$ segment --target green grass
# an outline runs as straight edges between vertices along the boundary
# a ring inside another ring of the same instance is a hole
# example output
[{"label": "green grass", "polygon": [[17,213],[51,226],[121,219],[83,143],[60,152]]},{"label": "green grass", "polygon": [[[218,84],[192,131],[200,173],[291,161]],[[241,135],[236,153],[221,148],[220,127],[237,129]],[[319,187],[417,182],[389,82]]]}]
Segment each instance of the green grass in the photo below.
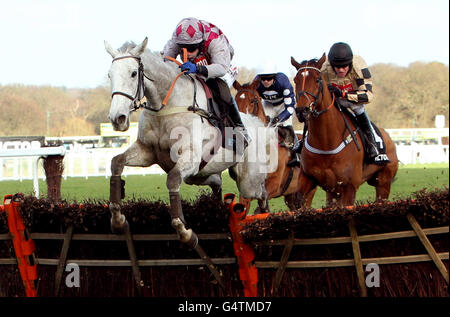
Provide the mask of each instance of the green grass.
[{"label": "green grass", "polygon": [[[426,165],[406,165],[400,167],[391,189],[390,201],[408,197],[412,194],[424,188],[431,190],[449,185],[449,166],[445,164],[430,164]],[[62,198],[71,201],[80,201],[88,199],[105,200],[109,199],[109,178],[101,177],[93,177],[88,179],[82,178],[69,178],[62,181]],[[165,185],[166,175],[150,175],[146,176],[128,176],[123,178],[126,182],[126,199],[139,198],[155,200],[159,199],[168,202],[168,192]],[[0,195],[13,194],[20,192],[31,195],[33,188],[31,179],[30,181],[0,181]],[[193,200],[204,191],[209,191],[209,187],[201,186],[193,186],[182,184],[181,193],[183,199]],[[357,192],[356,201],[363,203],[373,201],[375,196],[375,189],[364,183]],[[238,193],[236,185],[230,178],[227,173],[223,173],[223,193]],[[319,188],[313,202],[313,208],[322,207],[325,203],[325,192]],[[281,211],[287,209],[282,198],[270,200],[271,211]],[[45,196],[47,191],[45,181],[39,181],[39,187],[41,195]],[[251,205],[255,206],[256,202]]]}]

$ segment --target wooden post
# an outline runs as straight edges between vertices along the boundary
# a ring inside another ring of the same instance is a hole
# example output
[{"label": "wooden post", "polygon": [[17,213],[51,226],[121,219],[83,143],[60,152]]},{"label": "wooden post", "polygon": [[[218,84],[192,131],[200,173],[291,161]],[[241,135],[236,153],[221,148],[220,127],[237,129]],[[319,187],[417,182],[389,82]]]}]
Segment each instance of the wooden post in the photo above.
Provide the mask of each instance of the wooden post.
[{"label": "wooden post", "polygon": [[55,297],[58,297],[60,292],[60,288],[63,272],[66,264],[68,252],[71,240],[72,240],[73,232],[73,227],[71,224],[67,229],[64,238],[63,245],[61,251],[55,277],[55,294],[54,292]]},{"label": "wooden post", "polygon": [[360,250],[358,237],[356,229],[353,218],[349,221],[349,226],[352,243],[353,252],[355,265],[357,274],[361,297],[367,297],[367,288],[366,288],[364,272],[362,262]]},{"label": "wooden post", "polygon": [[291,232],[285,244],[285,245],[280,261],[275,277],[271,292],[271,296],[272,294],[273,296],[278,289],[280,285],[283,275],[285,271],[288,260],[294,243],[294,234],[291,230]]},{"label": "wooden post", "polygon": [[411,213],[407,213],[407,218],[413,229],[427,251],[429,255],[433,261],[444,278],[447,284],[449,284],[449,275],[447,270],[445,266],[440,258],[437,254],[434,248],[424,232],[415,218]]},{"label": "wooden post", "polygon": [[127,247],[132,266],[132,269],[135,281],[137,288],[138,295],[142,295],[142,289],[141,289],[144,285],[144,283],[142,279],[141,280],[141,275],[134,247],[133,241],[130,230],[129,226],[128,224],[125,230],[126,230],[124,233],[126,240]]},{"label": "wooden post", "polygon": [[204,263],[213,275],[218,283],[224,291],[226,291],[225,286],[222,281],[220,275],[220,274],[216,268],[215,268],[214,264],[211,259],[206,253],[200,245],[198,242],[194,249],[198,254]]}]

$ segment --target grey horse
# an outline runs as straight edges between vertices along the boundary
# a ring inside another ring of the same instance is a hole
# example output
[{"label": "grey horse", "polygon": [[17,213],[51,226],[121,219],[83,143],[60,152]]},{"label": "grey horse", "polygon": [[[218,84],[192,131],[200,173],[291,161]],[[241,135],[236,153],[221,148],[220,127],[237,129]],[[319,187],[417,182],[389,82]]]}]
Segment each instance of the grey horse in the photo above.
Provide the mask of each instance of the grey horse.
[{"label": "grey horse", "polygon": [[137,140],[123,153],[114,157],[111,162],[110,205],[112,231],[122,231],[127,222],[120,209],[120,203],[123,196],[123,182],[120,177],[125,166],[147,167],[157,163],[167,174],[166,184],[169,192],[172,223],[181,241],[194,248],[199,240],[192,229],[186,229],[186,222],[183,215],[179,191],[182,181],[188,184],[207,185],[221,198],[221,172],[230,168],[235,178],[240,194],[246,198],[264,199],[266,194],[264,184],[267,173],[277,168],[277,141],[275,130],[265,127],[259,119],[242,113],[242,121],[246,126],[253,141],[241,152],[220,146],[222,134],[205,119],[187,108],[193,105],[203,110],[207,110],[207,99],[202,84],[193,75],[181,75],[175,84],[167,103],[163,106],[163,101],[167,95],[169,88],[180,71],[176,63],[166,60],[159,54],[146,49],[147,38],[139,45],[127,42],[119,49],[114,49],[105,40],[105,49],[114,58],[108,74],[111,82],[112,96],[109,118],[115,130],[126,131],[129,127],[129,118],[132,111],[143,108],[139,120]]}]

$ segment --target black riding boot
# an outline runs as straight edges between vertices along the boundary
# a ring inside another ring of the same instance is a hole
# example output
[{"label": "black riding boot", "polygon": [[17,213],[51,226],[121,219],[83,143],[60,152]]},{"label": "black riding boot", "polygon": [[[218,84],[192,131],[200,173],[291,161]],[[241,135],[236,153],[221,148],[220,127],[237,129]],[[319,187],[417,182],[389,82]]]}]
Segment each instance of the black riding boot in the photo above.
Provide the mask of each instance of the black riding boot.
[{"label": "black riding boot", "polygon": [[293,146],[291,150],[291,154],[292,158],[287,164],[289,166],[293,166],[293,167],[297,166],[300,167],[300,160],[298,156],[297,150],[299,146],[299,141],[297,136],[295,133],[293,126],[289,125],[290,126],[283,126],[286,128],[290,130],[292,135],[293,135]]},{"label": "black riding boot", "polygon": [[211,89],[213,95],[216,100],[223,105],[230,118],[234,125],[236,132],[240,133],[244,140],[244,149],[251,142],[251,138],[248,134],[247,130],[242,122],[238,108],[236,103],[226,82],[219,78],[211,78],[206,82]]},{"label": "black riding boot", "polygon": [[236,102],[232,98],[232,103],[228,105],[228,113],[235,126],[235,129],[243,136],[244,140],[244,147],[247,147],[248,145],[251,141],[251,137],[249,136],[247,131],[241,119],[240,113],[237,106]]},{"label": "black riding boot", "polygon": [[361,114],[356,116],[356,117],[358,124],[362,130],[362,131],[365,135],[368,141],[368,155],[370,159],[372,159],[379,155],[378,148],[377,150],[375,138],[373,134],[369,118],[366,112],[364,112]]}]

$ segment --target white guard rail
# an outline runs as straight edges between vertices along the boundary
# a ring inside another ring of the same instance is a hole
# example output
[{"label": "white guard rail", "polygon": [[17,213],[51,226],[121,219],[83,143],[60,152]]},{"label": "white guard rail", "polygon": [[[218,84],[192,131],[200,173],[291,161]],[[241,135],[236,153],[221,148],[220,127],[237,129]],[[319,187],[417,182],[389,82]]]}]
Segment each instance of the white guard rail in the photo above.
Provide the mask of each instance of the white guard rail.
[{"label": "white guard rail", "polygon": [[31,160],[35,163],[32,166],[32,175],[34,192],[36,197],[39,197],[38,169],[39,159],[44,157],[56,155],[65,156],[67,150],[62,146],[58,147],[45,147],[39,148],[17,149],[0,149],[0,160],[1,164],[0,168],[2,171],[0,174],[0,180],[2,179],[3,169],[3,158],[8,158],[12,157],[16,159],[22,157],[32,157]]},{"label": "white guard rail", "polygon": [[[0,181],[10,180],[19,181],[32,179],[36,182],[38,177],[44,180],[45,176],[43,168],[37,168],[39,163],[39,157],[47,155],[65,155],[64,160],[64,171],[63,178],[74,177],[81,177],[85,178],[102,176],[108,178],[111,174],[110,169],[111,159],[115,156],[124,152],[127,148],[95,148],[91,149],[79,148],[72,150],[66,150],[62,147],[56,148],[43,148],[18,150],[0,150]],[[403,164],[449,163],[449,145],[412,145],[397,145],[397,153],[399,160]],[[125,167],[122,176],[133,175],[164,174],[164,172],[158,165],[154,165],[146,168],[134,167]]]}]

